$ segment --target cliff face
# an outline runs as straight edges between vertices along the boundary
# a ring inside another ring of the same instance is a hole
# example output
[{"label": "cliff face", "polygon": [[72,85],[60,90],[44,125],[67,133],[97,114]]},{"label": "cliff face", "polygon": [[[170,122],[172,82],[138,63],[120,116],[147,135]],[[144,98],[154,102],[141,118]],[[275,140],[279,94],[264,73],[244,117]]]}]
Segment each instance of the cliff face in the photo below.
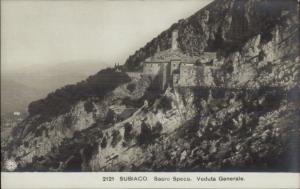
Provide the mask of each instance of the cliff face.
[{"label": "cliff face", "polygon": [[[217,0],[186,20],[182,20],[153,40],[128,59],[126,66],[130,69],[138,68],[140,61],[153,54],[159,43],[161,50],[171,47],[170,34],[176,27],[179,31],[179,47],[186,53],[201,55],[202,51],[218,51],[218,63],[209,75],[211,86],[169,88],[165,91],[159,90],[154,80],[144,76],[129,74],[130,80],[117,79],[114,87],[99,95],[100,90],[88,90],[92,95],[73,99],[74,94],[64,95],[64,101],[71,98],[69,108],[62,111],[55,108],[50,111],[47,107],[49,99],[32,105],[32,114],[15,129],[15,138],[7,148],[7,157],[15,159],[19,165],[19,170],[70,171],[209,171],[237,170],[248,171],[299,171],[300,103],[300,90],[299,29],[298,6],[296,1],[250,0]],[[207,75],[199,75],[199,80],[203,80]],[[80,89],[87,89],[81,85]],[[117,76],[123,78],[122,74]],[[43,110],[40,114],[38,110]]]},{"label": "cliff face", "polygon": [[171,48],[171,37],[173,29],[178,29],[179,35],[178,43],[180,48],[187,54],[198,55],[205,51],[221,51],[220,54],[227,54],[229,52],[240,49],[244,42],[254,35],[261,34],[263,40],[267,41],[273,36],[270,36],[270,32],[280,21],[285,11],[289,12],[293,12],[297,11],[297,2],[294,0],[283,1],[279,0],[216,0],[190,17],[172,25],[169,29],[163,32],[132,55],[127,59],[126,64],[129,69],[136,69],[142,61],[156,53],[157,46],[159,46],[161,50],[165,50]]}]

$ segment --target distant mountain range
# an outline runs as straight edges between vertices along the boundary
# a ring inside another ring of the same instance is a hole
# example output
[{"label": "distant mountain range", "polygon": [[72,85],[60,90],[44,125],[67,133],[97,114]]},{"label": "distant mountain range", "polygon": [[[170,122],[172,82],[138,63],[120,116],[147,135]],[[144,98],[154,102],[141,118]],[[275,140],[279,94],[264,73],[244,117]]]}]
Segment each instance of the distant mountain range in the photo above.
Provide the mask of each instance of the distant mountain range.
[{"label": "distant mountain range", "polygon": [[94,74],[101,69],[108,66],[107,64],[99,63],[81,62],[77,62],[73,63],[70,62],[66,63],[57,64],[49,65],[39,65],[23,67],[13,70],[7,72],[3,71],[1,81],[1,115],[11,112],[16,111],[22,112],[27,111],[27,107],[30,102],[47,96],[46,95],[50,92],[67,84],[70,84],[78,82],[87,78],[89,75]]},{"label": "distant mountain range", "polygon": [[10,79],[4,78],[1,81],[1,115],[5,114],[6,113],[17,111],[21,112],[26,111],[26,107],[30,102],[43,96],[43,91],[35,88],[27,86]]}]

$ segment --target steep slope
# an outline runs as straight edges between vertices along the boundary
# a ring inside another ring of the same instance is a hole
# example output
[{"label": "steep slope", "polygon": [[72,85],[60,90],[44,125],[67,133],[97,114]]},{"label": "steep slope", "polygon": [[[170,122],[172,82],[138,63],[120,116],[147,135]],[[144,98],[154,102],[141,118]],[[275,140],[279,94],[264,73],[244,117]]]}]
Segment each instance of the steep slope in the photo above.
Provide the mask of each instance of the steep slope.
[{"label": "steep slope", "polygon": [[169,29],[165,31],[148,43],[134,54],[129,57],[126,62],[128,69],[138,69],[140,63],[148,57],[153,55],[156,51],[158,45],[162,51],[171,48],[171,37],[173,29],[178,29],[179,35],[178,43],[180,48],[186,53],[199,55],[204,51],[221,51],[220,54],[226,54],[238,49],[251,37],[260,33],[263,40],[267,41],[273,36],[270,36],[270,32],[274,27],[282,18],[282,15],[286,12],[293,12],[297,11],[297,0],[291,0],[283,1],[279,0],[215,0],[215,1],[188,18],[172,25]]},{"label": "steep slope", "polygon": [[[125,73],[117,72],[112,69],[105,69],[93,76],[91,76],[86,80],[75,85],[70,85],[56,91],[48,95],[47,98],[36,101],[30,104],[29,109],[30,116],[22,122],[18,127],[14,128],[12,135],[12,142],[5,151],[10,153],[12,149],[17,148],[18,155],[14,157],[24,158],[25,161],[32,161],[32,158],[36,156],[41,156],[50,151],[54,148],[60,145],[62,141],[66,138],[72,137],[75,131],[79,131],[94,125],[105,123],[107,124],[113,121],[114,112],[109,108],[112,104],[119,100],[118,98],[125,98],[126,93],[119,94],[118,92],[115,96],[113,91],[121,85],[130,81],[130,79]],[[136,93],[128,94],[132,97],[140,95],[140,92]],[[128,113],[133,112],[129,107]],[[136,87],[140,89],[144,87]],[[142,83],[147,81],[142,80]],[[2,154],[5,156],[8,154]]]},{"label": "steep slope", "polygon": [[[170,47],[170,32],[177,27],[179,31],[179,42],[181,50],[188,54],[201,54],[204,50],[218,51],[218,63],[215,70],[211,73],[212,86],[182,87],[170,87],[164,91],[159,89],[155,79],[131,73],[127,75],[114,69],[105,70],[77,85],[66,87],[51,94],[45,99],[32,103],[30,107],[30,116],[14,130],[16,137],[7,148],[6,158],[13,158],[19,163],[18,171],[173,171],[226,171],[230,170],[251,171],[299,171],[300,122],[299,117],[300,94],[299,24],[298,11],[299,7],[296,1],[251,0],[217,0],[186,20],[174,25],[128,59],[125,67],[131,70],[139,68],[141,61],[153,54],[158,43],[163,50]],[[206,77],[199,74],[199,79]]]}]

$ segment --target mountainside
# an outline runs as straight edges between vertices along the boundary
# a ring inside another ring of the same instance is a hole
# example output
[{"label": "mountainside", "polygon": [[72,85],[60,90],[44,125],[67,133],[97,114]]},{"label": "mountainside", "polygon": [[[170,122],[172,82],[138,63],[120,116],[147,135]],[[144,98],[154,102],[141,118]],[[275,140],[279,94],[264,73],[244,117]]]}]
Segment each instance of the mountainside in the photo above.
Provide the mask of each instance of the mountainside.
[{"label": "mountainside", "polygon": [[[299,6],[295,0],[286,1],[276,0],[217,0],[187,19],[179,21],[130,57],[122,68],[106,69],[75,85],[69,85],[50,94],[46,98],[31,103],[29,107],[29,115],[13,132],[14,138],[5,150],[4,159],[14,159],[18,164],[18,171],[299,171],[300,103],[299,17]],[[147,58],[154,55],[158,46],[163,50],[171,48],[171,36],[174,29],[178,30],[178,47],[186,54],[202,56],[204,51],[217,52],[218,64],[214,65],[215,69],[212,73],[199,74],[199,80],[208,78],[213,85],[186,87],[168,87],[165,91],[158,87],[158,79],[132,72],[141,69],[141,63]]]},{"label": "mountainside", "polygon": [[[297,0],[289,0],[285,1],[279,0],[216,0],[207,6],[188,18],[180,20],[140,49],[136,51],[136,53],[127,59],[126,64],[129,69],[135,69],[139,67],[140,63],[148,57],[153,55],[156,51],[158,45],[162,51],[171,48],[171,36],[174,29],[179,29],[179,36],[178,43],[180,48],[186,53],[200,55],[205,51],[220,51],[221,55],[228,55],[228,53],[239,50],[248,39],[260,33],[263,42],[267,42],[274,37],[271,32],[278,23],[283,19],[282,15],[284,11],[290,12],[293,11],[297,11]],[[296,35],[291,32],[291,36]]]}]

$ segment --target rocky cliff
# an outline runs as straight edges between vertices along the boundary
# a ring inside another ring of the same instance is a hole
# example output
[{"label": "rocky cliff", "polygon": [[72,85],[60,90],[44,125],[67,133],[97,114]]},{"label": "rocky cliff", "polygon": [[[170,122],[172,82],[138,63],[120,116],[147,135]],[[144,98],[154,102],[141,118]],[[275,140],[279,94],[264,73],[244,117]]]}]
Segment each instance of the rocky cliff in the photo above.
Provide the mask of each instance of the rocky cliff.
[{"label": "rocky cliff", "polygon": [[[130,70],[138,69],[141,61],[155,53],[158,44],[162,50],[171,47],[170,35],[173,29],[179,29],[179,47],[184,53],[201,55],[203,51],[218,51],[218,62],[210,76],[213,86],[177,87],[161,91],[154,80],[145,76],[133,75],[126,76],[112,69],[110,74],[115,74],[114,79],[107,79],[105,72],[78,85],[62,89],[42,100],[31,104],[31,115],[14,130],[14,137],[6,151],[5,157],[14,159],[19,163],[18,171],[192,171],[299,171],[300,102],[299,22],[297,1],[261,0],[217,0],[187,19],[180,21],[139,50],[127,60],[125,67]],[[110,87],[101,88],[97,85],[99,80],[108,82]],[[79,95],[81,88],[88,92]],[[60,106],[54,107],[52,101]],[[68,102],[67,106],[59,102]],[[199,79],[205,76],[199,74]]]},{"label": "rocky cliff", "polygon": [[271,31],[281,21],[287,12],[296,14],[297,10],[297,0],[291,0],[286,1],[276,0],[215,0],[215,1],[188,18],[180,20],[140,49],[134,54],[127,59],[126,64],[129,69],[136,69],[144,59],[155,54],[158,45],[162,51],[171,48],[171,36],[174,29],[178,29],[179,37],[178,42],[179,46],[185,53],[193,55],[199,55],[204,51],[221,51],[222,56],[236,50],[239,50],[248,39],[260,33],[263,41],[269,41],[272,37]]}]

